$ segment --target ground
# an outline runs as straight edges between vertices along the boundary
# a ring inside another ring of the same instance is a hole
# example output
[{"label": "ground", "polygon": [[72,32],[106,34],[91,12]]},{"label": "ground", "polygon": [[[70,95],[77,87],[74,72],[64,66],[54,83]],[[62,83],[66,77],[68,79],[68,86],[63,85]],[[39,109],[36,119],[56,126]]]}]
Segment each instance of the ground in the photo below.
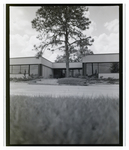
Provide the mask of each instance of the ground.
[{"label": "ground", "polygon": [[115,96],[119,97],[119,85],[117,84],[101,85],[97,85],[81,86],[57,85],[42,85],[30,84],[19,82],[10,82],[10,94],[13,95],[22,95],[41,96],[47,95],[58,96],[86,96],[84,97],[91,96],[95,96],[93,97],[100,96],[106,96],[113,97]]}]

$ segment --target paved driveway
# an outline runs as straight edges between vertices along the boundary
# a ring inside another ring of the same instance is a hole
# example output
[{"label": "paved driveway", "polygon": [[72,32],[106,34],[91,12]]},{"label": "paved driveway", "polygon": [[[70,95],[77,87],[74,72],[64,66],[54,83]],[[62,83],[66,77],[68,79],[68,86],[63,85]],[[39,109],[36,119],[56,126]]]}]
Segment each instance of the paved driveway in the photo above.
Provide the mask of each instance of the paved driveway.
[{"label": "paved driveway", "polygon": [[41,96],[47,95],[58,96],[94,96],[94,97],[102,95],[107,96],[113,97],[115,96],[119,96],[119,85],[97,85],[81,86],[77,86],[59,85],[35,85],[24,83],[15,83],[11,82],[10,85],[10,94],[13,95],[22,95]]}]

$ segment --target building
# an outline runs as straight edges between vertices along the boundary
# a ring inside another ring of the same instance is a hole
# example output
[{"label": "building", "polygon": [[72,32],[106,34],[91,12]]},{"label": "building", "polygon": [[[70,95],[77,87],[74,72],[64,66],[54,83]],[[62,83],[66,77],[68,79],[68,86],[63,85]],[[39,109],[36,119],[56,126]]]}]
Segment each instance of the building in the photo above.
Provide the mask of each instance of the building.
[{"label": "building", "polygon": [[113,54],[102,54],[88,55],[83,58],[83,75],[87,75],[89,76],[97,74],[99,79],[100,77],[107,78],[109,77],[114,78],[119,78],[119,54],[117,53]]},{"label": "building", "polygon": [[[95,76],[99,78],[103,77],[104,78],[112,77],[113,78],[119,78],[119,54],[117,53],[113,54],[100,54],[88,55],[84,57],[82,62],[74,62],[69,64],[70,72],[70,77],[87,76]],[[44,78],[60,78],[65,77],[66,71],[66,64],[64,63],[54,63],[42,57],[38,58],[38,59],[35,57],[21,57],[19,58],[10,58],[10,77],[23,77],[25,73],[27,77],[28,76],[41,76]]]}]

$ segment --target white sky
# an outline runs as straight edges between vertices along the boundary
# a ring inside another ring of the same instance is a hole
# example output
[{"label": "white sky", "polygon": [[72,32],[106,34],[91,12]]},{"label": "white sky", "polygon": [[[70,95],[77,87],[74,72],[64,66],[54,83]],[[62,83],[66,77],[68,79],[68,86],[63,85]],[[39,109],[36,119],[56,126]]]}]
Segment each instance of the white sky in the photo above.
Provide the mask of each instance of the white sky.
[{"label": "white sky", "polygon": [[[88,35],[93,36],[91,37],[95,39],[95,41],[93,44],[90,48],[95,54],[100,53],[119,53],[119,7],[115,6],[89,6],[89,18],[91,21],[90,29],[85,31],[87,36]],[[35,37],[39,34],[34,30],[36,29],[32,29],[31,21],[36,17],[36,12],[39,7],[22,7],[16,6],[14,7],[10,7],[10,57],[24,57],[35,56],[36,52],[32,51],[33,47],[33,45],[39,42],[37,38]],[[45,51],[43,57],[47,58],[49,60],[54,61],[57,55],[62,54],[62,52],[58,51],[56,51],[53,53],[49,51]]]}]

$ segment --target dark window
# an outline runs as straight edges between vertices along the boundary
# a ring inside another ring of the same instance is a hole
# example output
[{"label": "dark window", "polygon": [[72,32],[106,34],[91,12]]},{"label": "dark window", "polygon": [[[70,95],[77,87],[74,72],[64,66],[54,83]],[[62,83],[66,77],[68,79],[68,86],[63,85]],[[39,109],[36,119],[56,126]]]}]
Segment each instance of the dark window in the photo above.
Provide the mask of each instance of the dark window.
[{"label": "dark window", "polygon": [[69,76],[72,77],[73,77],[73,70],[71,68],[69,71]]},{"label": "dark window", "polygon": [[99,63],[99,73],[118,73],[119,71],[119,63]]},{"label": "dark window", "polygon": [[99,71],[98,68],[98,63],[93,63],[93,74],[96,75],[97,75]]},{"label": "dark window", "polygon": [[86,75],[89,75],[87,76],[92,75],[92,63],[87,63],[86,66]]},{"label": "dark window", "polygon": [[15,74],[20,74],[21,73],[20,70],[20,64],[19,66],[17,65],[18,66],[13,66],[13,70],[12,73]]},{"label": "dark window", "polygon": [[75,77],[79,76],[79,74],[78,69],[73,69],[73,76],[77,76]]},{"label": "dark window", "polygon": [[30,75],[34,74],[32,75],[38,75],[38,65],[30,65]]},{"label": "dark window", "polygon": [[83,75],[82,74],[82,69],[78,69],[79,76]]},{"label": "dark window", "polygon": [[86,73],[86,63],[83,63],[83,74],[85,77]]},{"label": "dark window", "polygon": [[82,69],[70,69],[69,72],[69,76],[72,77],[80,77],[78,76],[82,75]]},{"label": "dark window", "polygon": [[29,65],[21,65],[21,72],[23,75],[26,71],[27,75],[29,72]]},{"label": "dark window", "polygon": [[117,62],[113,63],[112,62],[110,68],[111,72],[112,73],[119,73],[119,63]]}]

